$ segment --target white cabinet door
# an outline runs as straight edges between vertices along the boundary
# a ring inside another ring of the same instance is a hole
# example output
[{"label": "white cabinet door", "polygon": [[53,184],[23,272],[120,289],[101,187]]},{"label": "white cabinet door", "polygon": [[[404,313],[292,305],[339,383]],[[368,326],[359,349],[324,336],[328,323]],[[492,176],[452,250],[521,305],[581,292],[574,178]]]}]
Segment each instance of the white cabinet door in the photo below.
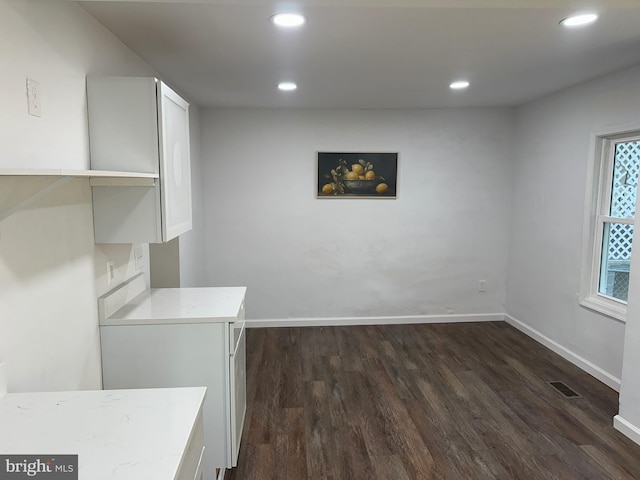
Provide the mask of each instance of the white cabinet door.
[{"label": "white cabinet door", "polygon": [[162,146],[160,168],[162,211],[162,226],[163,238],[170,239],[192,228],[192,204],[191,193],[189,119],[188,103],[165,85],[160,82],[159,89],[159,106],[161,121],[160,133]]},{"label": "white cabinet door", "polygon": [[231,457],[228,460],[232,467],[236,467],[237,463],[246,411],[246,330],[243,328],[241,332],[237,348],[232,358],[232,370],[230,375],[231,425],[230,432],[231,436],[230,443],[231,447],[229,453]]}]

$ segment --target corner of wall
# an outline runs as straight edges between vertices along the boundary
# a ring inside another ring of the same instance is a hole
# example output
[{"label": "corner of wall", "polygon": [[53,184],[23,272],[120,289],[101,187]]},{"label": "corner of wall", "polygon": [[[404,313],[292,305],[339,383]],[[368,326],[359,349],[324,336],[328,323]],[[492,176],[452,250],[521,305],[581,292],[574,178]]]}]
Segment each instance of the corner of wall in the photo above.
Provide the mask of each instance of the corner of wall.
[{"label": "corner of wall", "polygon": [[640,427],[637,426],[626,420],[620,415],[616,415],[613,420],[613,424],[614,428],[636,443],[640,445]]},{"label": "corner of wall", "polygon": [[621,380],[593,363],[545,335],[523,322],[506,313],[505,321],[530,337],[580,368],[619,393],[621,384]]}]

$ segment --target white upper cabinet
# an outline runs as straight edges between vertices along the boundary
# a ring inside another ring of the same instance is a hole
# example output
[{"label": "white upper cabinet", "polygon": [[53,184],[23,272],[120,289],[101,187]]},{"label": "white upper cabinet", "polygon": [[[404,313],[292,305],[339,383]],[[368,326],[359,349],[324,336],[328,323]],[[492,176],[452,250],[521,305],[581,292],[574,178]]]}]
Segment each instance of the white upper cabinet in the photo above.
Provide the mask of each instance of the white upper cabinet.
[{"label": "white upper cabinet", "polygon": [[91,169],[159,174],[159,180],[154,186],[97,184],[92,187],[93,198],[95,243],[160,243],[168,241],[192,228],[192,216],[188,103],[166,85],[155,78],[137,77],[87,77],[87,87],[91,164]]}]

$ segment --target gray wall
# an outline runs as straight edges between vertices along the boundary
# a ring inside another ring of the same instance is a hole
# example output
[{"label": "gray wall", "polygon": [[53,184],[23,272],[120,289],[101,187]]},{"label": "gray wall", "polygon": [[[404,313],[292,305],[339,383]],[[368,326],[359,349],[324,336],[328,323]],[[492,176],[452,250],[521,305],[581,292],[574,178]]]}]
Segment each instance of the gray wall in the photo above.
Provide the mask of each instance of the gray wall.
[{"label": "gray wall", "polygon": [[514,158],[514,190],[512,200],[513,207],[511,220],[507,285],[507,313],[585,359],[618,383],[621,373],[625,324],[579,306],[577,296],[580,288],[583,230],[590,134],[593,130],[640,122],[640,66],[557,93],[519,108],[517,120],[516,151]]},{"label": "gray wall", "polygon": [[180,287],[196,287],[205,285],[204,248],[204,213],[202,163],[200,125],[200,110],[198,106],[192,103],[190,107],[191,163],[193,218],[192,217],[193,229],[179,237]]},{"label": "gray wall", "polygon": [[[247,316],[253,319],[319,318],[484,313],[504,312],[507,240],[514,114],[510,109],[388,110],[231,110],[202,109],[203,168],[206,251],[206,282],[211,285],[248,285]],[[316,151],[399,151],[398,199],[316,199]],[[487,279],[487,292],[478,293],[479,279]]]}]

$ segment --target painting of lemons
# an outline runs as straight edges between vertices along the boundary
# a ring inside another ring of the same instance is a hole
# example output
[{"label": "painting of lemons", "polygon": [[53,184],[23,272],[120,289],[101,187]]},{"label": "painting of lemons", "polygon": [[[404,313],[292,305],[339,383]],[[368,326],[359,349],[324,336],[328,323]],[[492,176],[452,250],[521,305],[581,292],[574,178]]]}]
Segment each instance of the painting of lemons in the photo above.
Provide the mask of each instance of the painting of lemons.
[{"label": "painting of lemons", "polygon": [[397,168],[398,153],[318,152],[317,161],[317,198],[341,198],[358,197],[381,198],[396,198]]}]

